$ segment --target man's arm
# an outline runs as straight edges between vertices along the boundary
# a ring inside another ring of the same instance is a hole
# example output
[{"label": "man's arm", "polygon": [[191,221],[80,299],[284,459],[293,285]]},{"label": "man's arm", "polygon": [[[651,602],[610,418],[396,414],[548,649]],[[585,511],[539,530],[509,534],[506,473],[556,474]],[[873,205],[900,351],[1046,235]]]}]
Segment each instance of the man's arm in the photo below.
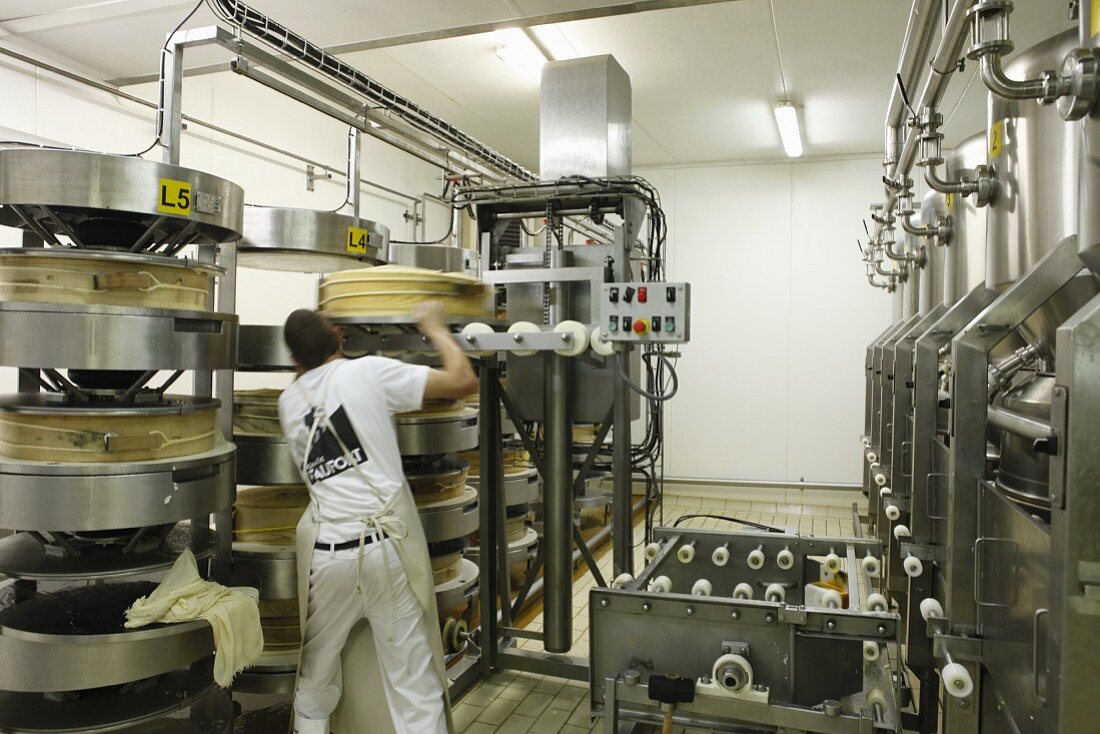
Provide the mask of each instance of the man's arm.
[{"label": "man's arm", "polygon": [[424,393],[424,400],[439,399],[455,400],[476,393],[479,387],[479,382],[465,353],[455,342],[443,322],[443,308],[438,302],[427,302],[418,306],[414,313],[420,331],[431,340],[432,344],[439,352],[443,368],[429,370]]}]

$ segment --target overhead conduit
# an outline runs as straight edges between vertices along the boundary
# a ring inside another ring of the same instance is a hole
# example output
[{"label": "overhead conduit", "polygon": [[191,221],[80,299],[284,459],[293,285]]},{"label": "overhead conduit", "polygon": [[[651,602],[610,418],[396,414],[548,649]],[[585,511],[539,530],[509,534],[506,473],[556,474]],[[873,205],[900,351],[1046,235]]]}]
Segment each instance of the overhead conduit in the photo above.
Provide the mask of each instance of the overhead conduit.
[{"label": "overhead conduit", "polygon": [[310,68],[341,86],[366,100],[368,105],[381,109],[480,163],[518,181],[536,181],[539,177],[522,166],[364,74],[360,71],[260,12],[237,0],[207,0],[207,4],[218,17],[294,60]]}]

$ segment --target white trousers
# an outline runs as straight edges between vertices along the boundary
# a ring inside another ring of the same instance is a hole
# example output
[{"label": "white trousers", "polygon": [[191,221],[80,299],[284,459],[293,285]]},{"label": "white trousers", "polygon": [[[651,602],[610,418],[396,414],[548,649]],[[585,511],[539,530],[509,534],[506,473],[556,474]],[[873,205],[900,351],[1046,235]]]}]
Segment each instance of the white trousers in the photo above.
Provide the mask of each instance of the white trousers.
[{"label": "white trousers", "polygon": [[[308,611],[303,640],[298,683],[294,701],[297,730],[303,734],[328,734],[327,720],[341,698],[341,652],[352,628],[363,618],[372,626],[389,711],[397,734],[447,734],[442,682],[433,666],[429,626],[437,621],[429,620],[414,595],[395,548],[388,540],[366,546],[362,562],[361,591],[356,593],[357,548],[335,551],[314,550],[311,564]],[[383,550],[382,543],[391,544]]]}]

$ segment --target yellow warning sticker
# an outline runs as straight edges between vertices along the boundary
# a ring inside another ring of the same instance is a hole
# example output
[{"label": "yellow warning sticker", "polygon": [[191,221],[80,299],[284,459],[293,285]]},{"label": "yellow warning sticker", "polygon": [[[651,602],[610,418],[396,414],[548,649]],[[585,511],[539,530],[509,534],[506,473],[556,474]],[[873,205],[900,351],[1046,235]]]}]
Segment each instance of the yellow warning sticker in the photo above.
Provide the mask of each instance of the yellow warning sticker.
[{"label": "yellow warning sticker", "polygon": [[945,196],[945,203],[948,210],[952,209],[954,205],[954,193],[947,193]]},{"label": "yellow warning sticker", "polygon": [[998,120],[991,125],[989,132],[989,159],[991,160],[999,155],[1003,152],[1003,120]]},{"label": "yellow warning sticker", "polygon": [[367,254],[368,232],[365,228],[348,227],[346,243],[346,248],[349,253],[360,254]]},{"label": "yellow warning sticker", "polygon": [[1090,27],[1090,35],[1094,40],[1100,32],[1100,0],[1092,0],[1091,4]]},{"label": "yellow warning sticker", "polygon": [[191,217],[192,197],[192,188],[189,182],[160,178],[159,183],[159,194],[157,210],[161,213],[187,217]]}]

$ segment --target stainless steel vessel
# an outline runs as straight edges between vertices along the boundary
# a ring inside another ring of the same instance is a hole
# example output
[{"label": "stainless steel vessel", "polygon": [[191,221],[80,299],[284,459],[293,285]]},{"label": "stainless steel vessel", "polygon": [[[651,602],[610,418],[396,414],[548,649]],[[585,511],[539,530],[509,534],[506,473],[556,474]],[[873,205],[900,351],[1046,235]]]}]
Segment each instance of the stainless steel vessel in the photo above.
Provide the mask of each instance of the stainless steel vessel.
[{"label": "stainless steel vessel", "polygon": [[[948,306],[953,305],[984,280],[986,269],[986,221],[988,208],[976,206],[974,196],[964,196],[953,194],[943,196],[945,212],[950,219],[950,239],[946,247],[944,282],[944,303]],[[985,133],[979,132],[963,140],[946,158],[946,169],[950,178],[973,177],[976,168],[987,163],[987,139]]]},{"label": "stainless steel vessel", "polygon": [[389,229],[375,222],[331,211],[255,206],[245,206],[243,237],[239,245],[239,264],[250,267],[283,271],[324,273],[361,267],[382,262],[386,257],[389,244]]}]

